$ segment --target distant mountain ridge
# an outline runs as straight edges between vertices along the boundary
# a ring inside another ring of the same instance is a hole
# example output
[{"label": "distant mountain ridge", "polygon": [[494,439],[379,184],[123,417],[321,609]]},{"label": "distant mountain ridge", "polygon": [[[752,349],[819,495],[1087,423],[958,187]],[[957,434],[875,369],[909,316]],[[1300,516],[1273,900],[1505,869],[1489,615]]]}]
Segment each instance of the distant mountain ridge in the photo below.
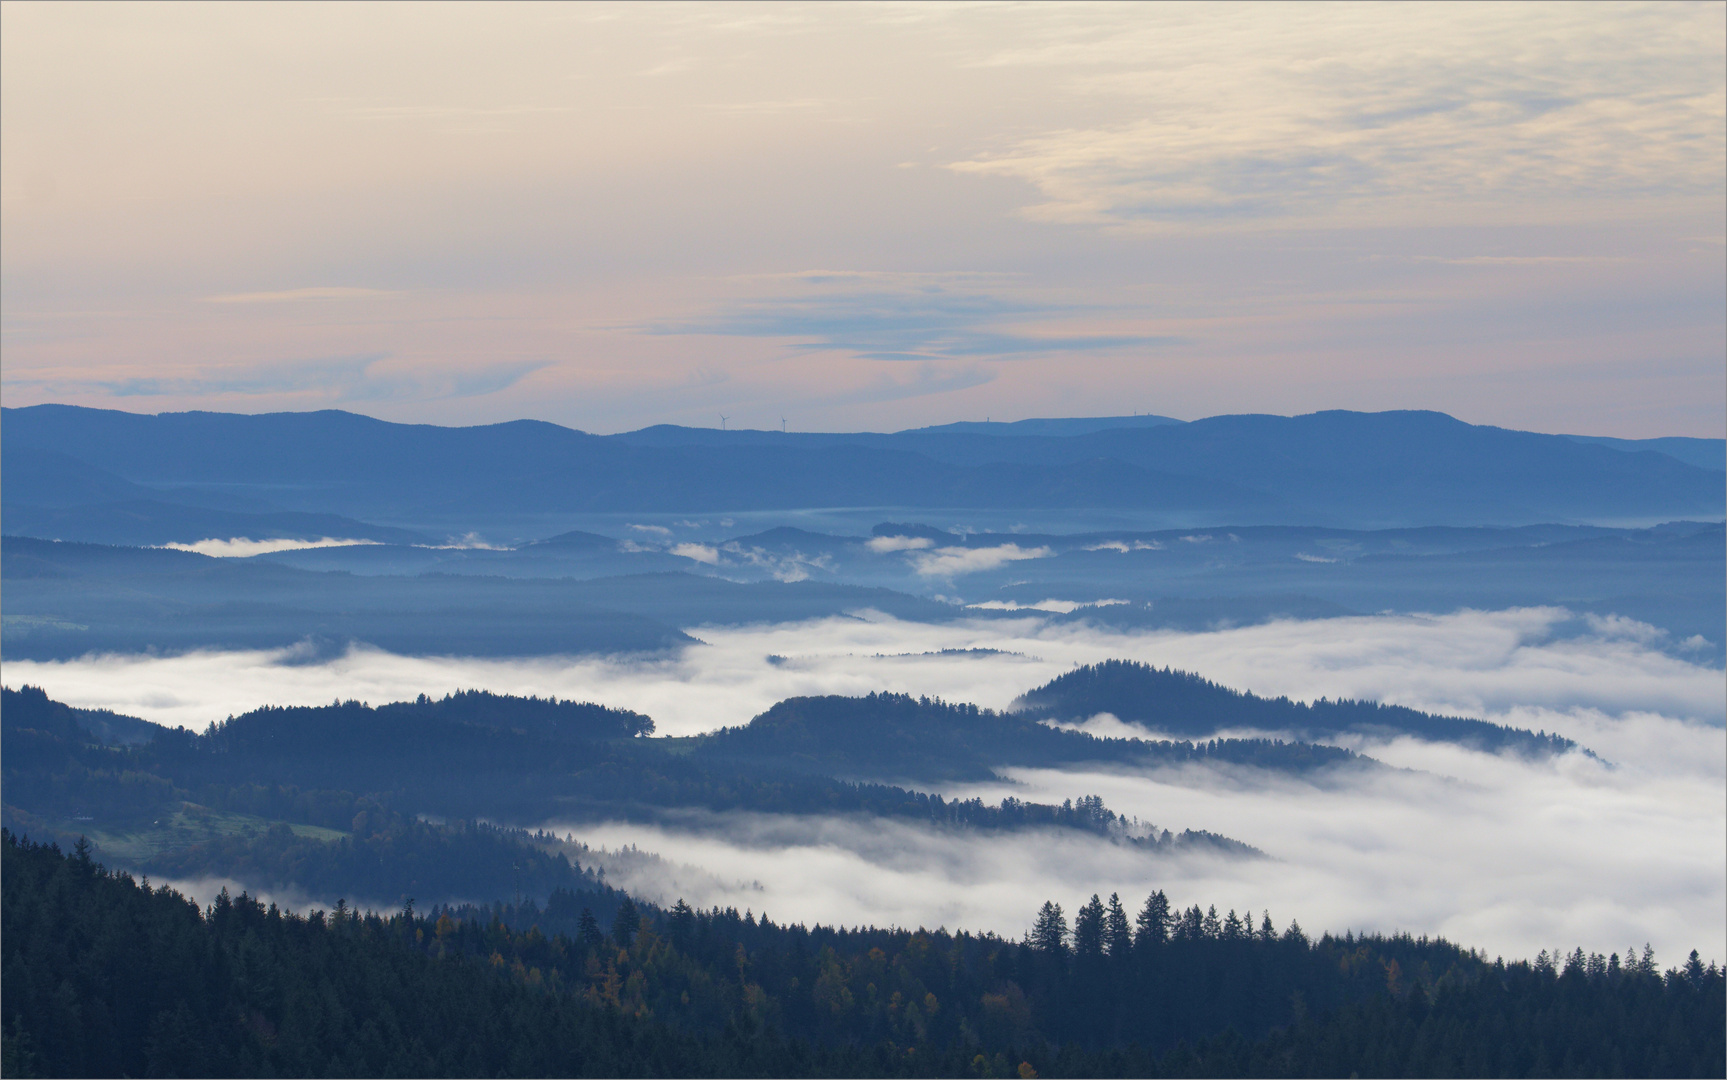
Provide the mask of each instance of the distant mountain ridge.
[{"label": "distant mountain ridge", "polygon": [[1184,423],[1155,417],[1013,424],[957,425],[895,433],[815,434],[660,427],[602,437],[536,420],[460,428],[397,424],[339,411],[246,415],[197,412],[149,415],[44,404],[3,411],[3,495],[10,511],[55,506],[99,516],[129,497],[232,510],[240,499],[264,511],[329,514],[402,525],[438,515],[540,512],[725,512],[819,507],[1102,508],[1203,513],[1239,522],[1389,526],[1719,518],[1727,511],[1721,475],[1662,452],[1637,452],[1566,437],[1471,425],[1436,412],[1323,412],[1302,416],[1226,415]]},{"label": "distant mountain ridge", "polygon": [[1686,437],[1663,437],[1633,440],[1598,436],[1569,435],[1565,437],[1581,442],[1597,444],[1628,452],[1658,452],[1695,466],[1713,471],[1727,472],[1727,440]]}]

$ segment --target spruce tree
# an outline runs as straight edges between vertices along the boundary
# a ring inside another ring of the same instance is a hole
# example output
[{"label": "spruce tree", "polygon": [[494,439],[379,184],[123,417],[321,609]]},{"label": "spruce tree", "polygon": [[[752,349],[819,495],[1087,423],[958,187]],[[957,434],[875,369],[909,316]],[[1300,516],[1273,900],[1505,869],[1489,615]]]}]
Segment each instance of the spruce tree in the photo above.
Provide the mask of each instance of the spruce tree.
[{"label": "spruce tree", "polygon": [[1103,950],[1105,910],[1099,896],[1094,893],[1086,904],[1082,905],[1076,915],[1074,926],[1074,944],[1077,954],[1086,957],[1095,957],[1101,955]]},{"label": "spruce tree", "polygon": [[580,945],[587,950],[591,951],[603,943],[604,938],[590,909],[584,907],[580,914],[578,922],[577,938]]},{"label": "spruce tree", "polygon": [[1168,939],[1170,927],[1170,910],[1167,898],[1161,889],[1150,894],[1136,919],[1135,947],[1142,949],[1162,943]]},{"label": "spruce tree", "polygon": [[1031,937],[1031,944],[1038,949],[1052,955],[1065,953],[1069,934],[1068,926],[1061,906],[1051,901],[1046,901],[1038,913]]},{"label": "spruce tree", "polygon": [[1105,917],[1105,949],[1111,957],[1117,959],[1125,958],[1131,952],[1132,936],[1127,917],[1117,894],[1112,892]]},{"label": "spruce tree", "polygon": [[628,947],[640,927],[640,914],[633,901],[626,896],[621,902],[614,917],[612,929],[613,938],[621,945]]}]

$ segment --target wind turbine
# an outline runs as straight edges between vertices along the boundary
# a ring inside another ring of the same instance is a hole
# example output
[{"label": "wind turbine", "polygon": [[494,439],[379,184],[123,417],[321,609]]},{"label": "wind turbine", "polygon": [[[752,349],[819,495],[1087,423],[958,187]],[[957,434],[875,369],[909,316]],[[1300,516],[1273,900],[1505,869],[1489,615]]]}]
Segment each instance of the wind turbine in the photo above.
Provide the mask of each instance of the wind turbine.
[{"label": "wind turbine", "polygon": [[722,424],[722,430],[726,430],[726,425],[729,418],[723,414],[721,414]]}]

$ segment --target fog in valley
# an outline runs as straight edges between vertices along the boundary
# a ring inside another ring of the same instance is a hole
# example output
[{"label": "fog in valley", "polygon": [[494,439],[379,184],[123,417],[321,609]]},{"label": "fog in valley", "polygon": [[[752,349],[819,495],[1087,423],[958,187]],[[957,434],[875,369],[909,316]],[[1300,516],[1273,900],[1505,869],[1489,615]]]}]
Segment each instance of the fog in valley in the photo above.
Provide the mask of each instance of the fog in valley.
[{"label": "fog in valley", "polygon": [[213,720],[266,705],[312,705],[353,698],[376,704],[468,688],[591,701],[650,714],[660,735],[690,735],[744,722],[787,696],[895,691],[1006,709],[1019,694],[1079,665],[1117,657],[1193,671],[1229,687],[1267,696],[1357,698],[1552,730],[1580,740],[1595,714],[1617,718],[1646,711],[1719,726],[1725,717],[1721,670],[1661,652],[1653,629],[1625,619],[1575,618],[1559,607],[1427,616],[1381,616],[1278,622],[1206,633],[1114,630],[1039,616],[927,624],[866,612],[805,622],[690,629],[702,643],[663,657],[498,659],[463,657],[402,657],[359,646],[328,662],[293,650],[85,657],[65,662],[8,661],[7,683],[40,685],[55,699],[201,730]]},{"label": "fog in valley", "polygon": [[[802,623],[693,629],[702,643],[665,658],[497,660],[400,657],[360,646],[327,663],[286,652],[197,653],[176,657],[90,657],[63,663],[9,662],[7,682],[39,684],[57,699],[196,728],[264,704],[322,704],[351,697],[377,703],[470,688],[598,701],[651,714],[661,735],[689,735],[743,722],[785,697],[890,690],[1007,708],[1017,695],[1079,664],[1124,657],[1197,672],[1225,685],[1269,696],[1365,698],[1563,734],[1589,749],[1535,762],[1403,738],[1388,742],[1353,735],[1340,742],[1388,766],[1301,778],[1201,766],[1153,774],[1010,769],[1005,782],[944,788],[946,796],[1055,801],[1096,793],[1114,810],[1174,831],[1204,828],[1264,850],[1263,860],[1195,853],[1155,856],[1085,834],[1046,832],[964,837],[883,821],[695,812],[657,825],[543,823],[555,833],[614,850],[632,844],[661,858],[591,856],[616,884],[658,901],[734,905],[784,920],[964,927],[1018,936],[1044,898],[1072,907],[1095,891],[1137,905],[1152,888],[1165,888],[1174,903],[1263,911],[1315,932],[1351,929],[1441,934],[1508,957],[1579,945],[1606,953],[1651,941],[1663,956],[1727,953],[1719,915],[1724,903],[1727,779],[1721,671],[1662,652],[1656,631],[1625,619],[1580,619],[1559,608],[1281,622],[1204,633],[1120,632],[1035,616],[926,625],[865,612]],[[1104,714],[1081,725],[1099,735],[1155,736]]]},{"label": "fog in valley", "polygon": [[1719,845],[1698,842],[1727,832],[1722,763],[1727,747],[1720,727],[1646,714],[1613,719],[1543,711],[1576,736],[1613,735],[1622,756],[1610,764],[1575,753],[1536,763],[1408,739],[1356,745],[1395,769],[1303,780],[1199,767],[1155,774],[1009,769],[1010,783],[949,787],[947,796],[1055,800],[1099,793],[1110,807],[1171,830],[1208,829],[1255,844],[1268,858],[1239,859],[1203,854],[1152,856],[1084,835],[1045,833],[959,838],[877,821],[763,819],[753,815],[703,816],[681,830],[620,824],[582,830],[589,843],[640,846],[731,880],[703,881],[669,867],[634,866],[611,880],[659,899],[748,906],[782,920],[828,919],[990,929],[1017,937],[1045,898],[1072,909],[1094,891],[1138,904],[1152,888],[1166,889],[1173,903],[1272,911],[1279,926],[1296,917],[1310,931],[1348,929],[1442,935],[1509,958],[1580,945],[1605,954],[1649,941],[1668,959],[1694,948],[1719,956],[1727,944],[1721,923],[1727,862]]}]

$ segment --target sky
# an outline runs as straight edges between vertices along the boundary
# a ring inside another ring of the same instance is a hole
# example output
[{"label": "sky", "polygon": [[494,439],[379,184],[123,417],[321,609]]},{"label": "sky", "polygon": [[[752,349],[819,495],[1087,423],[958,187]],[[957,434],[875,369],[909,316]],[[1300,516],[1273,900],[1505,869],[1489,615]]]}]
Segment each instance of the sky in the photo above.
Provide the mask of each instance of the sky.
[{"label": "sky", "polygon": [[136,411],[342,408],[399,421],[468,425],[530,416],[602,433],[664,422],[805,430],[889,430],[961,419],[1421,408],[1514,428],[1627,437],[1727,435],[1727,8],[1720,4],[1271,5],[38,4],[0,4],[0,390],[8,407],[55,401]]}]

